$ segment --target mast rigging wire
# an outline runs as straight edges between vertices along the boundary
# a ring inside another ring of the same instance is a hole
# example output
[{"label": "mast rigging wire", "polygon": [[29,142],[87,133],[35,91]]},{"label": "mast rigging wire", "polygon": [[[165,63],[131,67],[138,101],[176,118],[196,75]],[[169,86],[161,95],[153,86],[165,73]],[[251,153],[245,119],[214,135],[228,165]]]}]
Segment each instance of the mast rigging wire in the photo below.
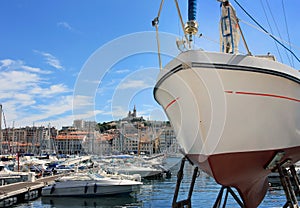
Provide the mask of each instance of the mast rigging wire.
[{"label": "mast rigging wire", "polygon": [[[259,31],[260,32],[261,32],[267,35],[269,35],[272,33],[268,33],[264,31],[260,28],[244,20],[240,19],[239,20],[239,21]],[[274,35],[274,37],[275,37],[282,42],[286,44],[290,44],[291,46],[292,47],[293,47],[298,50],[300,50],[300,46],[299,48],[297,45],[290,43],[287,41],[283,39],[281,39],[278,37]]]},{"label": "mast rigging wire", "polygon": [[[291,51],[291,44],[289,32],[287,21],[285,9],[284,2],[284,0],[282,0],[282,6],[283,12],[285,23],[286,30],[288,38],[288,44]],[[294,60],[292,56],[291,58],[292,62],[292,66],[294,67]]]},{"label": "mast rigging wire", "polygon": [[288,48],[282,43],[274,36],[271,34],[261,25],[247,12],[237,0],[234,0],[237,5],[244,11],[246,15],[260,27],[265,33],[269,34],[269,36],[282,46],[284,48],[290,52],[296,59],[300,64],[300,60],[293,51]]},{"label": "mast rigging wire", "polygon": [[[264,10],[265,17],[266,19],[271,32],[271,34],[275,34],[274,33],[271,26],[268,16],[263,3],[262,0],[260,0],[262,6],[263,12]],[[278,45],[279,44],[275,41],[274,41],[278,54],[280,58],[280,61],[283,62],[283,58],[282,58]]]},{"label": "mast rigging wire", "polygon": [[[276,23],[275,19],[269,4],[268,0],[266,0],[267,5],[273,21],[275,25],[277,32],[280,38],[282,39],[282,37],[279,29],[277,24]],[[291,62],[290,58],[286,50],[285,51],[286,55],[289,61],[289,64],[292,65]]]}]

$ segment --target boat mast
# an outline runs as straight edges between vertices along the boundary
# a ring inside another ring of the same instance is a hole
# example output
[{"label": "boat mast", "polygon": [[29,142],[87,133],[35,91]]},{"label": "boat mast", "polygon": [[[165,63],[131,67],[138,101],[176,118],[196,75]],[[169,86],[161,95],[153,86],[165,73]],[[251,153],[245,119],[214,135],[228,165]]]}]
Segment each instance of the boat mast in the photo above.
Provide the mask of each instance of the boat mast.
[{"label": "boat mast", "polygon": [[2,154],[2,143],[3,139],[2,130],[2,104],[0,104],[0,154]]},{"label": "boat mast", "polygon": [[241,36],[246,49],[248,55],[252,55],[250,51],[239,23],[239,20],[236,14],[236,12],[232,5],[229,2],[229,0],[218,0],[221,4],[221,11],[220,30],[221,36],[220,42],[221,52],[229,53],[234,54],[238,53],[238,45],[240,37],[241,34]]},{"label": "boat mast", "polygon": [[189,43],[189,47],[191,47],[190,45],[192,41],[192,36],[197,34],[198,30],[198,24],[196,20],[196,16],[197,2],[196,0],[188,0],[188,20],[186,24],[185,25],[184,31],[188,36]]},{"label": "boat mast", "polygon": [[14,126],[15,122],[13,120],[12,129],[12,152],[10,153],[16,153],[15,150],[15,144],[16,146],[15,137]]}]

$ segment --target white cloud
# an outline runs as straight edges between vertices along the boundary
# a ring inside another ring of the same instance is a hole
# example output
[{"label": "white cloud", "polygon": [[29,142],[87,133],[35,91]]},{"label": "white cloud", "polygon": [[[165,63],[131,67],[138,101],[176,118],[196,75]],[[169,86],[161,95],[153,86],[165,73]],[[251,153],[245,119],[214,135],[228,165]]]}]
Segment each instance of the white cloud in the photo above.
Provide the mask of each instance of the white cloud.
[{"label": "white cloud", "polygon": [[117,74],[122,74],[130,72],[130,70],[128,69],[124,69],[122,70],[118,70],[114,72]]},{"label": "white cloud", "polygon": [[42,70],[39,68],[32,67],[23,65],[20,67],[25,70],[30,72],[34,72],[44,74],[49,74],[53,72],[50,71],[46,71]]},{"label": "white cloud", "polygon": [[49,53],[36,50],[33,51],[41,55],[45,58],[47,64],[48,64],[53,67],[57,69],[63,69],[63,67],[60,62],[56,57]]},{"label": "white cloud", "polygon": [[57,25],[59,27],[65,28],[66,29],[72,31],[74,30],[70,25],[69,23],[62,21],[64,22],[58,22]]},{"label": "white cloud", "polygon": [[51,72],[46,70],[42,70],[42,69],[36,67],[32,67],[25,64],[23,61],[19,60],[3,59],[5,60],[0,60],[0,70],[24,70],[29,72],[33,72],[43,74],[50,74]]},{"label": "white cloud", "polygon": [[[28,125],[31,126],[33,122],[37,125],[47,125],[48,123],[55,124],[60,123],[59,125],[54,127],[60,128],[64,124],[71,122],[65,119],[71,114],[72,110],[72,98],[71,94],[70,96],[59,96],[55,97],[50,100],[45,104],[39,104],[35,103],[31,107],[30,112],[28,106],[23,107],[23,110],[17,107],[14,101],[8,102],[4,107],[4,109],[8,109],[11,113],[7,120],[12,120],[16,121],[16,126],[24,126]],[[13,111],[12,108],[18,110]]]},{"label": "white cloud", "polygon": [[52,83],[50,77],[44,75],[51,72],[35,67],[27,66],[23,61],[9,59],[5,59],[0,61],[0,98],[6,117],[8,125],[11,125],[12,121],[15,121],[16,125],[15,126],[19,125],[23,126],[30,125],[34,122],[35,124],[47,121],[55,121],[58,117],[67,115],[72,113],[73,96],[71,95],[72,91],[63,83]]},{"label": "white cloud", "polygon": [[43,88],[39,86],[37,86],[31,89],[30,92],[32,94],[37,94],[41,96],[42,97],[48,97],[53,96],[58,94],[71,92],[71,91],[68,87],[63,84],[55,84],[53,85],[52,85],[48,88]]},{"label": "white cloud", "polygon": [[[112,114],[115,120],[116,119],[123,118],[127,116],[128,112],[127,108],[126,110],[121,106],[113,106],[112,108],[112,112],[106,112],[107,115]],[[104,113],[103,113],[104,115],[106,114]]]},{"label": "white cloud", "polygon": [[57,94],[61,93],[70,92],[70,90],[63,84],[54,84],[56,85],[51,85],[49,89],[48,94]]},{"label": "white cloud", "polygon": [[5,71],[0,73],[0,80],[1,78],[0,87],[0,94],[4,92],[11,92],[12,95],[13,93],[13,91],[18,91],[16,90],[22,91],[26,90],[31,87],[35,86],[37,83],[41,81],[41,77],[40,77],[36,74],[31,73],[24,71]]},{"label": "white cloud", "polygon": [[73,96],[69,95],[65,96],[59,96],[55,98],[50,102],[45,105],[43,104],[37,105],[36,108],[44,112],[42,118],[48,117],[55,116],[62,114],[68,111],[71,111],[72,109]]},{"label": "white cloud", "polygon": [[98,114],[102,114],[104,112],[100,110],[91,110],[89,111],[85,111],[80,114],[74,114],[73,116],[75,121],[75,119],[77,119],[90,120],[92,121],[97,120],[95,118]]},{"label": "white cloud", "polygon": [[5,59],[0,61],[1,64],[0,69],[7,67],[13,64],[15,62],[13,60],[9,59]]},{"label": "white cloud", "polygon": [[74,95],[74,102],[73,100],[74,109],[78,109],[83,107],[81,106],[89,106],[94,105],[94,100],[95,98],[91,96],[80,95],[76,95],[75,97]]},{"label": "white cloud", "polygon": [[126,80],[126,82],[121,83],[118,88],[119,89],[123,90],[125,89],[129,89],[144,88],[151,86],[148,84],[143,80]]},{"label": "white cloud", "polygon": [[57,23],[57,27],[68,30],[69,31],[73,33],[80,34],[81,34],[83,33],[79,31],[75,28],[69,23],[65,21],[62,21]]}]

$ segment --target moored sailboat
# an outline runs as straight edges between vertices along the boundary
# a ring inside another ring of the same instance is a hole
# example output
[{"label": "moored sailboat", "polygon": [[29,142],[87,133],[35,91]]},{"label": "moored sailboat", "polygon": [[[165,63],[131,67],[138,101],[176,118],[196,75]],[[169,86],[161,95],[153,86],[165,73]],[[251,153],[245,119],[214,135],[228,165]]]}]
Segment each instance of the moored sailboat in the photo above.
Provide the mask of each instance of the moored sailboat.
[{"label": "moored sailboat", "polygon": [[[233,7],[226,0],[221,2],[222,9],[221,26],[221,52],[208,52],[201,50],[187,50],[182,52],[161,70],[154,91],[154,96],[156,100],[163,108],[171,122],[176,132],[177,139],[187,158],[211,176],[220,184],[227,187],[235,187],[239,192],[245,207],[257,207],[263,199],[268,188],[267,176],[272,171],[284,164],[293,164],[300,160],[300,136],[299,132],[300,120],[300,73],[292,68],[276,61],[273,56],[252,56],[250,52],[246,55],[237,54],[239,34],[242,34]],[[189,0],[189,20],[185,28],[185,35],[188,39],[197,33],[197,25],[195,19],[195,0]]]}]

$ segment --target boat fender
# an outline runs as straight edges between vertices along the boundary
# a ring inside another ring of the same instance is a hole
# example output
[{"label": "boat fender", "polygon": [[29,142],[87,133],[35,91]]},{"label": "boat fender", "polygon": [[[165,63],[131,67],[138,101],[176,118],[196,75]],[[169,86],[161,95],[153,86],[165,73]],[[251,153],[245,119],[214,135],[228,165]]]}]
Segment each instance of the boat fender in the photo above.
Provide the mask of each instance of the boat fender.
[{"label": "boat fender", "polygon": [[94,187],[94,193],[98,192],[97,191],[97,184],[95,182]]},{"label": "boat fender", "polygon": [[86,183],[84,191],[85,195],[86,194],[88,190],[88,183]]},{"label": "boat fender", "polygon": [[55,190],[55,184],[51,187],[50,194],[52,194]]}]

